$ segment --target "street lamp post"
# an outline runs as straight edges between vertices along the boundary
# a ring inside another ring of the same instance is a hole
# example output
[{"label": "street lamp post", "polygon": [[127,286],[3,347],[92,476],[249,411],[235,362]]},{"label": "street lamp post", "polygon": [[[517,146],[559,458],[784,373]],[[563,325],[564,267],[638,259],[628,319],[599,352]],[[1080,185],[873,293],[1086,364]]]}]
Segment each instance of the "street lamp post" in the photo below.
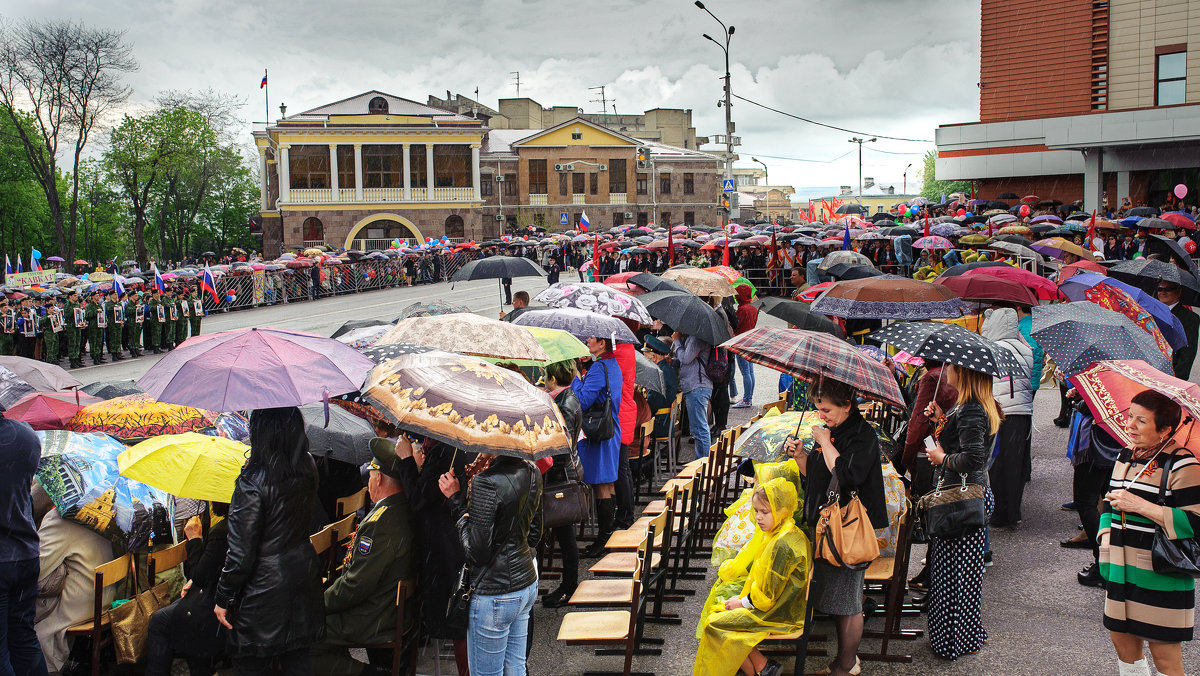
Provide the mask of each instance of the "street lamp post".
[{"label": "street lamp post", "polygon": [[909,163],[906,167],[903,174],[904,178],[903,183],[902,194],[907,195],[907,173],[908,169],[912,167],[912,163]]},{"label": "street lamp post", "polygon": [[[724,38],[724,44],[707,34],[703,34],[704,38],[715,43],[722,48],[725,58],[724,91],[724,101],[726,128],[726,133],[725,137],[727,150],[725,178],[732,180],[733,146],[733,132],[731,116],[731,82],[729,60],[729,46],[731,37],[735,31],[735,26],[727,26],[709,10],[705,6],[700,0],[696,0],[695,5],[707,13],[722,26]],[[728,214],[732,218],[732,213]]]},{"label": "street lamp post", "polygon": [[751,160],[761,165],[764,169],[764,185],[769,187],[769,172],[766,164],[756,158],[752,157]]},{"label": "street lamp post", "polygon": [[859,188],[858,195],[858,201],[861,206],[862,203],[863,192],[862,171],[862,145],[867,142],[873,142],[877,141],[877,138],[864,139],[856,137],[853,137],[849,142],[858,144],[858,176],[859,180],[858,184]]}]

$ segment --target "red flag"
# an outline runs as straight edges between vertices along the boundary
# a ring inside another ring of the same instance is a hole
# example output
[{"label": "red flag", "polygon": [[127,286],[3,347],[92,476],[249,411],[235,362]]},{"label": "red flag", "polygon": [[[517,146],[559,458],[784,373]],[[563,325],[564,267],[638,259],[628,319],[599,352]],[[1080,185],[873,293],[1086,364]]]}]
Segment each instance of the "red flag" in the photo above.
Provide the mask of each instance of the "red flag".
[{"label": "red flag", "polygon": [[928,237],[930,234],[930,223],[929,214],[927,210],[925,214],[924,225],[924,235],[922,236]]},{"label": "red flag", "polygon": [[729,266],[729,238],[730,234],[728,225],[724,227],[725,237],[723,253],[722,265]]},{"label": "red flag", "polygon": [[674,258],[675,260],[673,241],[673,228],[668,228],[668,263],[669,267],[674,266]]},{"label": "red flag", "polygon": [[1096,236],[1096,227],[1095,229],[1096,215],[1097,212],[1095,208],[1089,223],[1087,234],[1087,239],[1086,246],[1089,251],[1094,251],[1094,247],[1093,243]]}]

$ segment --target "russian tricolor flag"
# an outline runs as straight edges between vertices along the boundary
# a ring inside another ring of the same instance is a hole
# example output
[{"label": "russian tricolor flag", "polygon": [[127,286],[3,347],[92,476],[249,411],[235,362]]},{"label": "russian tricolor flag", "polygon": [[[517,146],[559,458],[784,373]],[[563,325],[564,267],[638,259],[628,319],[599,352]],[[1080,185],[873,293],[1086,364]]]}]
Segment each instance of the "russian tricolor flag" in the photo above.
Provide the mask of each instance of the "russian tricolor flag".
[{"label": "russian tricolor flag", "polygon": [[582,232],[587,232],[590,226],[590,222],[587,217],[586,212],[582,212],[579,224],[579,230]]},{"label": "russian tricolor flag", "polygon": [[18,253],[16,267],[16,272],[18,273],[22,273],[23,271],[22,263],[20,255]]},{"label": "russian tricolor flag", "polygon": [[14,269],[12,265],[8,255],[6,253],[5,260],[5,268],[6,274],[10,275],[14,273]]},{"label": "russian tricolor flag", "polygon": [[112,283],[112,291],[115,291],[119,297],[123,297],[125,294],[125,289],[121,281],[121,276],[114,276]]},{"label": "russian tricolor flag", "polygon": [[220,299],[215,288],[215,281],[211,274],[209,267],[206,265],[200,280],[200,287],[201,291],[207,291],[210,295],[215,303],[220,303]]},{"label": "russian tricolor flag", "polygon": [[260,83],[260,89],[266,87],[268,83],[266,71]]},{"label": "russian tricolor flag", "polygon": [[152,267],[155,287],[160,291],[165,292],[166,290],[166,285],[165,281],[162,277],[157,268],[156,263],[152,263]]}]

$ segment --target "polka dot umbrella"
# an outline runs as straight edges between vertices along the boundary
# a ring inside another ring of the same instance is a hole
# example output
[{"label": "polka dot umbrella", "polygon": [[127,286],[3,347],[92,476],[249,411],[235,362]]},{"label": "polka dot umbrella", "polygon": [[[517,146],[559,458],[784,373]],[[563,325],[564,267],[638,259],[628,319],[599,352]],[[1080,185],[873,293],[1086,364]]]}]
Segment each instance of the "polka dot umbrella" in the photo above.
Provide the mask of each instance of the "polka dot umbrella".
[{"label": "polka dot umbrella", "polygon": [[925,322],[909,322],[892,324],[868,335],[873,341],[897,347],[913,355],[926,359],[931,359],[1002,378],[1020,376],[1025,373],[1025,369],[1007,349],[999,344],[954,324]]},{"label": "polka dot umbrella", "polygon": [[1170,358],[1161,351],[1153,337],[1127,316],[1091,302],[1080,301],[1075,302],[1033,307],[1032,336],[1068,377],[1081,372],[1095,362],[1109,360],[1142,360],[1159,370],[1168,373],[1172,372]]}]

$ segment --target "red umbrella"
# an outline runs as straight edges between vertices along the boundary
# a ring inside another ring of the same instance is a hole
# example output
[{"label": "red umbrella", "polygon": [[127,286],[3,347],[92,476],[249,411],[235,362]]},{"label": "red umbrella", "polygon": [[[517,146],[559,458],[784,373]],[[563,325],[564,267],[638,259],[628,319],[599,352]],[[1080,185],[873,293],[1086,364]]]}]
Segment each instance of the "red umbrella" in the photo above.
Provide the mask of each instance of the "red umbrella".
[{"label": "red umbrella", "polygon": [[937,279],[933,283],[945,286],[961,298],[971,301],[993,301],[1010,302],[1028,306],[1038,305],[1038,299],[1034,292],[1022,284],[987,274],[976,274],[945,277]]},{"label": "red umbrella", "polygon": [[824,292],[834,285],[837,282],[826,282],[811,286],[795,296],[795,299],[803,302],[812,303]]},{"label": "red umbrella", "polygon": [[1194,231],[1197,227],[1195,223],[1186,216],[1178,212],[1168,212],[1161,215],[1160,218],[1169,222],[1176,227]]},{"label": "red umbrella", "polygon": [[605,285],[624,291],[624,287],[630,278],[642,273],[638,271],[632,271],[615,274],[609,277],[604,282]]},{"label": "red umbrella", "polygon": [[1153,337],[1158,347],[1168,359],[1172,356],[1173,351],[1155,321],[1154,317],[1126,291],[1102,282],[1085,291],[1085,297],[1090,301],[1096,303],[1102,307],[1125,315]]},{"label": "red umbrella", "polygon": [[1176,441],[1200,457],[1200,427],[1196,422],[1200,417],[1200,385],[1179,379],[1157,370],[1142,360],[1099,361],[1070,378],[1091,410],[1096,420],[1106,431],[1125,445],[1130,446],[1132,442],[1125,429],[1129,416],[1130,399],[1149,388],[1164,395],[1183,407],[1184,419],[1175,437]]},{"label": "red umbrella", "polygon": [[964,272],[962,276],[971,276],[977,274],[986,274],[1023,285],[1029,288],[1042,300],[1052,300],[1061,298],[1057,285],[1053,282],[1032,272],[1019,268],[1008,266],[994,266],[996,267],[977,268]]},{"label": "red umbrella", "polygon": [[2,414],[7,418],[27,422],[36,430],[57,430],[66,429],[66,424],[85,406],[103,401],[97,397],[82,393],[35,393],[27,395],[19,400]]},{"label": "red umbrella", "polygon": [[1107,276],[1108,269],[1096,262],[1084,259],[1068,265],[1064,266],[1059,270],[1058,281],[1059,284],[1078,273],[1089,272]]},{"label": "red umbrella", "polygon": [[1020,200],[1022,203],[1035,204],[1040,201],[1039,197],[1035,195],[1027,195],[1023,197]]},{"label": "red umbrella", "polygon": [[78,265],[87,265],[88,261],[81,259],[77,260],[75,260],[73,264]]}]

